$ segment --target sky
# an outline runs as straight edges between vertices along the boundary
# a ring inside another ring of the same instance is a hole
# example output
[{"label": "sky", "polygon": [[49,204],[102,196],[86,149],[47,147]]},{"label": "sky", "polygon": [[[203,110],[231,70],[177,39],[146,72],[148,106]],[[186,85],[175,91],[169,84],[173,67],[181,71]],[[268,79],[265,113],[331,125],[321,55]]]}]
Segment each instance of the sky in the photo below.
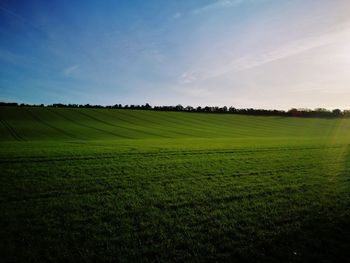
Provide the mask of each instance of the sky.
[{"label": "sky", "polygon": [[24,0],[0,0],[0,101],[41,104],[68,103],[112,105],[117,104],[186,105],[199,106],[233,106],[237,108],[259,108],[274,109],[307,108],[350,109],[350,0],[131,0],[58,0]]}]

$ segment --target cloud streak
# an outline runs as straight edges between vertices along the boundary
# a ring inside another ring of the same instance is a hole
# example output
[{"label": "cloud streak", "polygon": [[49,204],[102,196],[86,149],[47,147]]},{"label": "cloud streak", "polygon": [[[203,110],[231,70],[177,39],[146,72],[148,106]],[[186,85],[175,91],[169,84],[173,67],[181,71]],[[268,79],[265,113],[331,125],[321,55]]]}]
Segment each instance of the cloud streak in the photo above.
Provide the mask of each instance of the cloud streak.
[{"label": "cloud streak", "polygon": [[82,0],[78,0],[67,5],[59,1],[43,2],[24,5],[14,1],[6,1],[0,5],[1,24],[0,29],[0,73],[3,78],[0,82],[2,96],[17,96],[18,100],[51,103],[57,101],[58,95],[64,93],[69,102],[112,104],[118,102],[129,104],[143,104],[146,100],[152,104],[184,104],[250,106],[261,106],[282,107],[312,105],[314,100],[325,106],[330,105],[327,100],[331,91],[340,108],[349,104],[345,97],[336,95],[349,89],[350,79],[350,25],[350,4],[348,0],[331,1],[327,0],[310,1],[300,0],[226,0],[156,1],[142,1],[137,5],[131,1],[94,1],[87,5]]},{"label": "cloud streak", "polygon": [[72,65],[72,66],[65,68],[63,71],[64,76],[68,77],[72,75],[72,74],[78,70],[79,66],[77,65]]},{"label": "cloud streak", "polygon": [[[343,27],[343,29],[331,32],[318,36],[308,37],[297,40],[291,43],[287,43],[271,50],[256,54],[249,54],[237,58],[233,58],[227,63],[221,64],[211,63],[211,66],[207,65],[195,67],[184,73],[179,78],[179,84],[191,84],[195,82],[208,80],[209,79],[216,78],[229,73],[236,73],[242,71],[249,70],[266,64],[296,56],[302,53],[318,48],[332,44],[346,37],[350,36],[350,25]],[[211,59],[215,60],[215,57]]]},{"label": "cloud streak", "polygon": [[0,10],[1,10],[9,15],[22,23],[23,23],[42,33],[41,29],[35,25],[27,19],[24,17],[2,6],[0,6]]},{"label": "cloud streak", "polygon": [[173,15],[173,19],[179,19],[184,15],[182,13],[178,12]]},{"label": "cloud streak", "polygon": [[236,6],[242,3],[245,0],[216,0],[211,4],[207,5],[197,8],[192,11],[194,14],[198,14],[209,11],[216,10],[223,8]]}]

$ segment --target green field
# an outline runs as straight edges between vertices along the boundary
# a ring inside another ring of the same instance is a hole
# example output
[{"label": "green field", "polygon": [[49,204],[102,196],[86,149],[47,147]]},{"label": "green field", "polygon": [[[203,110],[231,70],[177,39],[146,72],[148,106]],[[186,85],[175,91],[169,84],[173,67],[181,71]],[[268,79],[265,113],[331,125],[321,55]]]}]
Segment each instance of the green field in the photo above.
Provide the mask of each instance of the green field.
[{"label": "green field", "polygon": [[350,256],[350,119],[336,119],[260,117],[238,115],[103,109],[32,108],[0,107],[0,114],[0,245],[2,262],[90,262],[103,261],[112,262],[185,261],[276,262],[346,262]]}]

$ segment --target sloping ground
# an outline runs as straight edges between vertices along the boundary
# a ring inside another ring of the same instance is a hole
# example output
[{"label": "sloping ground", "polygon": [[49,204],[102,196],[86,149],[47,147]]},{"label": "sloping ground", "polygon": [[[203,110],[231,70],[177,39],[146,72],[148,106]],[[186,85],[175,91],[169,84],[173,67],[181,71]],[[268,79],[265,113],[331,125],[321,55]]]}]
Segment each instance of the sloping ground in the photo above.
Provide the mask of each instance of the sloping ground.
[{"label": "sloping ground", "polygon": [[274,262],[347,262],[350,257],[350,119],[312,119],[188,113],[95,109],[22,108],[1,107],[0,113],[0,251],[2,262]]},{"label": "sloping ground", "polygon": [[43,140],[99,140],[103,139],[114,140],[126,139],[161,138],[245,138],[250,137],[254,138],[279,137],[326,137],[334,134],[338,137],[346,136],[350,128],[350,119],[313,119],[270,117],[262,117],[222,114],[142,111],[107,109],[77,109],[55,108],[29,108],[1,107],[0,112],[0,140],[5,141],[13,140],[20,141]]}]

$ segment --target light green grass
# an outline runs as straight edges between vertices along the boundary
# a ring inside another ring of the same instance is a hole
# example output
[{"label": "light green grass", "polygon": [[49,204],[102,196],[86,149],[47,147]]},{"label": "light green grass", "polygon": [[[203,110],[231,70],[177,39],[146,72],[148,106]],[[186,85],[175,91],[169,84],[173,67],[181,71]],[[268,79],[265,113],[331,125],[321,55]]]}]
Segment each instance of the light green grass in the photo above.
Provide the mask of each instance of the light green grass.
[{"label": "light green grass", "polygon": [[105,109],[77,109],[55,108],[28,108],[2,107],[1,112],[1,124],[0,129],[1,141],[19,140],[32,141],[54,140],[58,141],[76,141],[136,139],[193,138],[235,138],[239,139],[250,138],[271,138],[275,139],[284,138],[295,138],[308,139],[318,137],[329,137],[348,138],[350,123],[349,119],[323,119],[311,118],[307,119],[297,118],[269,117],[260,117],[236,115],[168,112],[140,111]]},{"label": "light green grass", "polygon": [[345,261],[349,258],[350,231],[350,119],[311,119],[210,114],[96,109],[1,108],[0,110],[0,167],[1,171],[0,184],[0,240],[2,259],[6,261],[66,261],[71,262],[122,261],[239,261],[276,262]]}]

